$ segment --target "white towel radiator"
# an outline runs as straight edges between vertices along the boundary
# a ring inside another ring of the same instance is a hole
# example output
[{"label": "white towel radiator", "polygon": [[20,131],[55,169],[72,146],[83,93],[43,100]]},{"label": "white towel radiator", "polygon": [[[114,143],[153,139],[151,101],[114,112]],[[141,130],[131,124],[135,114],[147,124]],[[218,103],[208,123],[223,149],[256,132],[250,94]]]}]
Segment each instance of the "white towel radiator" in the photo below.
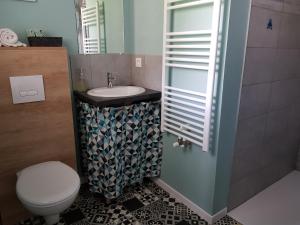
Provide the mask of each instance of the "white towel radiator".
[{"label": "white towel radiator", "polygon": [[[214,83],[216,69],[218,37],[221,11],[221,0],[194,0],[190,1],[180,0],[164,0],[164,36],[163,59],[162,100],[162,131],[166,131],[200,146],[203,151],[209,151],[211,120]],[[172,18],[171,14],[176,10],[182,10],[193,7],[208,7],[210,4],[212,15],[211,29],[205,30],[180,30],[172,31],[170,26]],[[169,80],[170,72],[172,68],[179,68],[187,71],[192,70],[199,71],[199,76],[203,76],[203,71],[205,71],[207,76],[206,93],[179,88],[171,85]]]},{"label": "white towel radiator", "polygon": [[91,54],[106,53],[106,49],[105,26],[104,2],[100,1],[95,4],[95,6],[89,7],[85,7],[81,8],[82,31],[83,37],[83,53],[86,54]]}]

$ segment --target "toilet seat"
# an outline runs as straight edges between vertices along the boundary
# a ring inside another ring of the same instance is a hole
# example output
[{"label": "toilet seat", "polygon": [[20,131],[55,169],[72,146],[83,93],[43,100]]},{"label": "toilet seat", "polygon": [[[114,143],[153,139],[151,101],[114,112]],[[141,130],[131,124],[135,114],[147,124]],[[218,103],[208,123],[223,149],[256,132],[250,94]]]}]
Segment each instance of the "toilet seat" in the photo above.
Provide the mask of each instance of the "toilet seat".
[{"label": "toilet seat", "polygon": [[60,162],[56,161],[42,163],[28,167],[23,170],[18,174],[18,178],[16,186],[16,192],[20,200],[28,204],[41,207],[47,207],[58,204],[72,197],[77,194],[80,187],[80,179],[78,175],[75,170],[68,166]]},{"label": "toilet seat", "polygon": [[79,189],[78,187],[78,191],[74,192],[72,195],[67,198],[65,198],[60,201],[55,202],[47,204],[39,204],[41,203],[37,204],[35,201],[35,203],[29,202],[30,201],[24,199],[20,199],[20,196],[19,198],[23,204],[26,204],[26,206],[33,207],[38,207],[40,211],[41,210],[49,208],[58,206],[62,204],[63,204],[71,199],[72,199],[77,196]]}]

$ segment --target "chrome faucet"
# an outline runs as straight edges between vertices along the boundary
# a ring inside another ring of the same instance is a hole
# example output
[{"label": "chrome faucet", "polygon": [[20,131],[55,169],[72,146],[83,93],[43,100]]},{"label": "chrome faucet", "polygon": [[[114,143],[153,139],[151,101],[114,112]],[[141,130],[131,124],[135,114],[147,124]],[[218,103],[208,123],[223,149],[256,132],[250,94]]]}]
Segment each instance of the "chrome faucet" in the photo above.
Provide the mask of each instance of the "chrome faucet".
[{"label": "chrome faucet", "polygon": [[113,86],[112,81],[117,79],[115,78],[117,77],[112,76],[112,73],[108,72],[107,75],[107,86],[108,88],[112,88]]}]

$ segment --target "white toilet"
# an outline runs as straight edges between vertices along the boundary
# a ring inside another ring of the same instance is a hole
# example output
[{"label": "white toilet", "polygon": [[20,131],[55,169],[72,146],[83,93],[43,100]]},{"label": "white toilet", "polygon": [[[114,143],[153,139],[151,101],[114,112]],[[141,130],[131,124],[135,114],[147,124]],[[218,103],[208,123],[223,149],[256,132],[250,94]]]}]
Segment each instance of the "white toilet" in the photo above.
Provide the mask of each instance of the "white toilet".
[{"label": "white toilet", "polygon": [[78,194],[80,186],[80,179],[76,171],[70,167],[58,161],[51,161],[48,162],[37,164],[24,169],[17,174],[18,177],[16,187],[16,192],[19,199],[22,203],[24,207],[34,214],[39,215],[44,217],[47,224],[50,225],[57,223],[59,220],[59,214],[72,205]]}]

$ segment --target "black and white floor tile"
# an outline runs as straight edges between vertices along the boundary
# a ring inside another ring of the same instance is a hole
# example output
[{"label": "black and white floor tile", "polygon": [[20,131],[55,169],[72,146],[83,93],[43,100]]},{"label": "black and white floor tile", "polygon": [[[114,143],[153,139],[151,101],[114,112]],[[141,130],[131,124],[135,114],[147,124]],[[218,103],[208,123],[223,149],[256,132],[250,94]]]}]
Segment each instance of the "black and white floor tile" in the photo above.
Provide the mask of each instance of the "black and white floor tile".
[{"label": "black and white floor tile", "polygon": [[238,222],[229,216],[226,216],[224,217],[215,223],[214,225],[242,225],[242,224]]},{"label": "black and white floor tile", "polygon": [[[124,194],[117,199],[107,203],[105,198],[98,194],[91,194],[86,186],[82,186],[79,196],[71,207],[63,213],[62,213],[60,221],[57,225],[209,225],[206,221],[202,219],[186,206],[183,204],[178,202],[173,198],[164,190],[149,180],[147,180],[141,185],[137,185],[127,188]],[[34,217],[19,223],[19,225],[46,225],[42,217]],[[215,225],[242,225],[228,216],[227,216],[216,223]]]}]

